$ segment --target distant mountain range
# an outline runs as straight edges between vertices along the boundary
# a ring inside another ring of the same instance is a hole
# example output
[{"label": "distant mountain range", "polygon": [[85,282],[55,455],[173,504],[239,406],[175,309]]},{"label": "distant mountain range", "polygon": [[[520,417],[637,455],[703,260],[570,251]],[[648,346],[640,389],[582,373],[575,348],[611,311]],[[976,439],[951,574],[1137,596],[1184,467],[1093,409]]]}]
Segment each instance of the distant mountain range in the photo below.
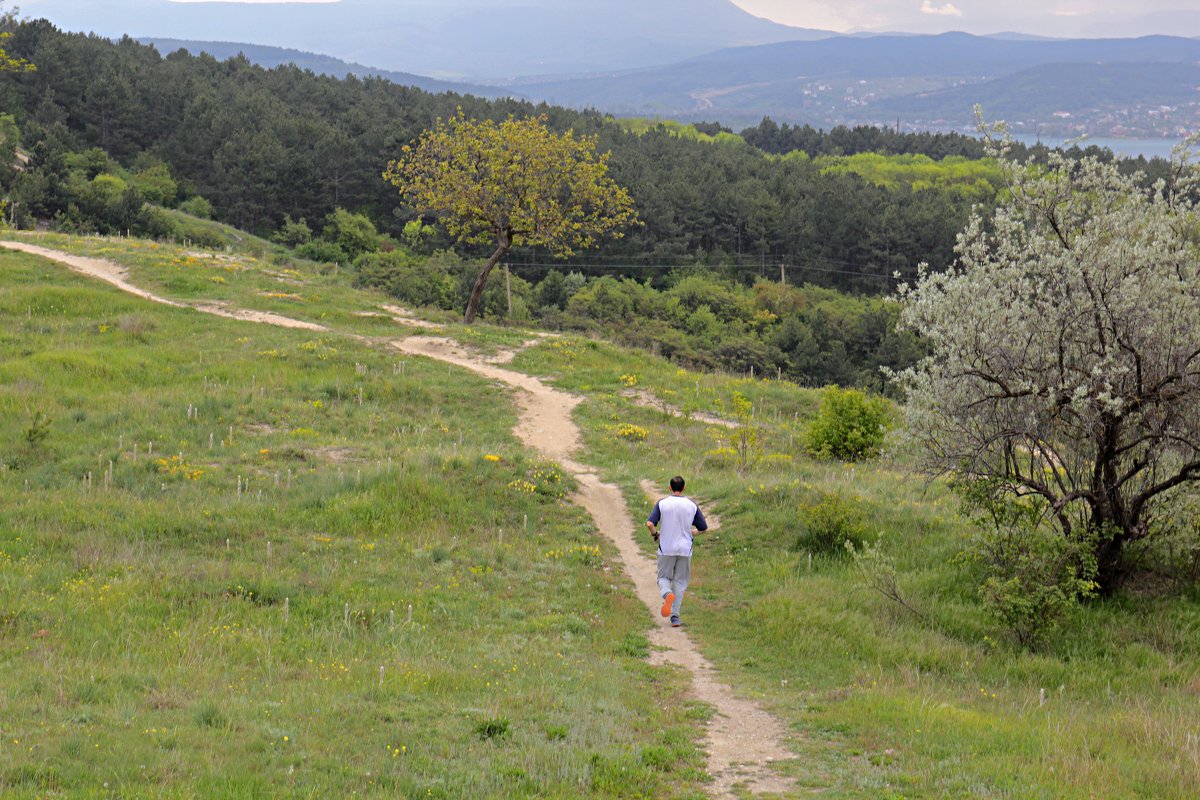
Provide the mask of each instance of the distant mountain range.
[{"label": "distant mountain range", "polygon": [[716,120],[731,124],[752,124],[764,117],[823,126],[846,123],[901,123],[920,128],[970,128],[974,103],[981,103],[990,118],[1004,117],[1032,130],[1065,134],[1172,135],[1200,129],[1200,40],[1163,36],[1133,39],[1047,40],[983,37],[951,33],[934,36],[839,37],[723,50],[667,66],[568,80],[511,82],[510,87],[524,96],[574,107],[594,107],[618,114]]},{"label": "distant mountain range", "polygon": [[826,127],[841,124],[900,124],[908,129],[971,130],[974,104],[981,104],[988,119],[1006,119],[1016,132],[1054,136],[1180,137],[1200,129],[1200,40],[1161,36],[1119,40],[1053,40],[1022,37],[977,37],[958,33],[928,36],[831,37],[823,40],[726,49],[666,66],[550,81],[542,79],[512,80],[499,85],[464,84],[378,69],[312,53],[254,45],[146,38],[165,53],[181,48],[223,59],[240,53],[266,68],[289,62],[321,74],[375,76],[436,92],[451,91],[488,97],[511,96],[573,107],[591,107],[618,115],[718,121],[736,128],[757,124],[765,115],[778,121]]},{"label": "distant mountain range", "polygon": [[751,15],[727,0],[459,0],[453,4],[427,0],[344,0],[322,3],[175,2],[166,0],[22,0],[21,10],[24,17],[45,17],[64,30],[91,32],[114,38],[126,34],[139,38],[245,42],[323,53],[352,62],[435,77],[479,80],[528,75],[565,75],[641,67],[677,61],[725,47],[824,37],[833,33],[785,26]]},{"label": "distant mountain range", "polygon": [[[1013,33],[984,37],[965,34],[846,36],[779,25],[747,14],[728,0],[517,0],[455,0],[341,0],[335,3],[249,3],[154,0],[22,0],[25,17],[45,13],[60,27],[112,36],[131,34],[168,52],[180,47],[224,58],[240,52],[265,67],[290,62],[328,75],[373,75],[436,92],[455,91],[489,97],[509,95],[578,108],[589,107],[619,115],[717,121],[735,127],[757,124],[762,118],[827,127],[839,124],[899,124],[908,129],[970,130],[976,102],[989,118],[1006,118],[1017,130],[1048,135],[1175,137],[1200,129],[1200,39],[1165,36],[1118,39],[1048,39]],[[446,79],[445,75],[473,75],[472,81]],[[231,30],[250,43],[229,42]]]}]

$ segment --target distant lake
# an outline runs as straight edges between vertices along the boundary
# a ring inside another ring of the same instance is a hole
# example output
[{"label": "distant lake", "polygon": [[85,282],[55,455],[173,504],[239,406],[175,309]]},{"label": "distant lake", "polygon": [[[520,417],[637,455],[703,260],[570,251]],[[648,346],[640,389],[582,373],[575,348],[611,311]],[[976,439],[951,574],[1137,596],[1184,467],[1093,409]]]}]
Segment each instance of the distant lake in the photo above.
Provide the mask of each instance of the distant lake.
[{"label": "distant lake", "polygon": [[[1089,137],[1078,143],[1083,147],[1094,145],[1108,148],[1118,155],[1130,157],[1144,156],[1148,159],[1155,157],[1169,158],[1173,147],[1181,140],[1168,138],[1137,139]],[[1061,145],[1064,139],[1060,137],[1041,136],[1040,141],[1048,146],[1053,147]],[[1024,144],[1035,144],[1040,138],[1034,135],[1020,134],[1013,137]]]}]

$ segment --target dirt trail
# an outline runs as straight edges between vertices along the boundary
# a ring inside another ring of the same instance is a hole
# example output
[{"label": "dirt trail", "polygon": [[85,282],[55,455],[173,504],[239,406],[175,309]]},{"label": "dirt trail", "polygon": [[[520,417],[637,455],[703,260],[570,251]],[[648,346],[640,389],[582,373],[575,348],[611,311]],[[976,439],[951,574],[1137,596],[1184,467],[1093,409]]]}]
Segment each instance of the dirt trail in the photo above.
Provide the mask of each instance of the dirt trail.
[{"label": "dirt trail", "polygon": [[107,260],[77,256],[22,242],[0,241],[0,247],[41,256],[62,263],[79,272],[109,283],[126,292],[150,301],[178,308],[190,308],[205,313],[233,319],[290,328],[318,331],[329,331],[326,327],[318,324],[294,319],[269,312],[238,309],[231,309],[221,304],[212,302],[188,304],[170,300],[154,294],[129,283],[127,268]]},{"label": "dirt trail", "polygon": [[734,786],[753,793],[786,793],[793,788],[792,782],[774,773],[770,763],[795,758],[784,746],[785,732],[781,724],[754,702],[737,697],[729,686],[721,682],[711,664],[681,630],[671,628],[657,613],[661,605],[654,561],[640,550],[633,531],[642,529],[632,518],[619,487],[601,481],[591,468],[574,460],[581,435],[570,414],[580,399],[542,384],[537,378],[502,368],[474,356],[450,340],[426,337],[411,337],[391,344],[410,355],[423,355],[451,363],[521,390],[516,397],[521,412],[516,434],[529,447],[554,460],[573,473],[580,486],[574,500],[590,513],[599,531],[617,546],[622,570],[632,579],[637,594],[657,622],[650,638],[654,648],[651,663],[670,663],[691,672],[695,697],[715,708],[716,713],[709,725],[705,745],[709,754],[708,771],[714,777],[713,797],[735,798]]},{"label": "dirt trail", "polygon": [[[465,368],[519,390],[516,395],[521,417],[514,432],[527,446],[556,461],[575,476],[580,486],[574,500],[592,516],[600,532],[616,545],[620,563],[657,624],[651,634],[652,663],[677,665],[692,674],[695,697],[716,709],[705,739],[714,798],[729,800],[757,793],[785,794],[794,790],[793,782],[776,774],[770,764],[796,757],[784,747],[784,727],[754,702],[737,697],[729,686],[719,680],[714,669],[683,630],[671,628],[657,613],[661,603],[656,582],[654,561],[640,550],[633,532],[641,529],[631,516],[619,487],[602,482],[591,468],[574,460],[581,435],[570,415],[581,399],[551,388],[534,377],[503,368],[475,356],[448,339],[418,336],[388,342],[391,346],[410,355],[425,356]],[[46,257],[150,301],[241,320],[293,328],[328,330],[318,325],[263,312],[236,310],[210,304],[188,305],[162,298],[128,283],[126,269],[106,260],[79,257],[33,245],[4,241],[0,246]]]}]

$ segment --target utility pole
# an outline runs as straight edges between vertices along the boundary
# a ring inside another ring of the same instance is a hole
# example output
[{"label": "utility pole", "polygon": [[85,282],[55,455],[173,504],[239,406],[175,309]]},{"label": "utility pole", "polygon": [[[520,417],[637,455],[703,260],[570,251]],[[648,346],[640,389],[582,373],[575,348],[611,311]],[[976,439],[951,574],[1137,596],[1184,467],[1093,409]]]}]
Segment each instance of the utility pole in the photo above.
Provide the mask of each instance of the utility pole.
[{"label": "utility pole", "polygon": [[785,265],[782,261],[780,264],[780,281],[781,285],[786,285],[786,270]]}]

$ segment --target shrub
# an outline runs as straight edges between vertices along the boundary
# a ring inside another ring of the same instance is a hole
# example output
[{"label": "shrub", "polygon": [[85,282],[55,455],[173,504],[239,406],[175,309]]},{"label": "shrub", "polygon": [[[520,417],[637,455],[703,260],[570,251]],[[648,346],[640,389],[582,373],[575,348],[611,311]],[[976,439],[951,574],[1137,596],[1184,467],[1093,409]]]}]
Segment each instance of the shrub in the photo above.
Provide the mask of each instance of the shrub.
[{"label": "shrub", "polygon": [[313,237],[313,233],[305,218],[301,217],[294,222],[289,215],[285,214],[279,229],[271,235],[271,241],[293,248],[310,242]]},{"label": "shrub", "polygon": [[380,237],[373,224],[366,215],[359,213],[352,213],[337,207],[326,219],[326,224],[322,234],[324,240],[335,244],[346,256],[342,259],[333,259],[337,261],[347,261],[352,260],[363,254],[377,250],[380,243]]},{"label": "shrub", "polygon": [[212,219],[213,209],[212,203],[202,196],[196,195],[185,200],[179,204],[178,210],[190,215],[203,219]]},{"label": "shrub", "polygon": [[858,461],[877,455],[883,443],[891,419],[887,402],[881,398],[869,398],[861,391],[830,386],[825,388],[819,410],[807,429],[805,445],[810,453],[820,458],[836,458],[847,461]]},{"label": "shrub", "polygon": [[348,262],[347,254],[338,244],[323,240],[313,240],[297,247],[295,251],[297,256],[317,262],[336,264],[343,264]]},{"label": "shrub", "polygon": [[857,501],[849,500],[835,494],[824,494],[818,503],[807,503],[799,506],[799,519],[800,531],[796,540],[796,549],[824,555],[839,556],[847,554],[847,544],[860,548],[868,538],[865,515]]},{"label": "shrub", "polygon": [[380,288],[409,306],[425,306],[451,310],[457,307],[457,279],[437,260],[432,258],[415,260],[400,249],[389,253],[369,253],[359,257],[354,264],[358,273],[355,281],[356,285]]},{"label": "shrub", "polygon": [[1032,498],[1014,498],[997,489],[997,481],[978,479],[958,483],[954,488],[963,500],[964,509],[977,524],[976,535],[961,556],[962,561],[979,566],[979,594],[986,608],[1001,624],[1008,635],[1023,648],[1036,649],[1078,605],[1081,600],[1094,595],[1098,587],[1095,578],[1097,571],[1094,543],[1086,539],[1067,539],[1047,523],[1045,502]]}]

